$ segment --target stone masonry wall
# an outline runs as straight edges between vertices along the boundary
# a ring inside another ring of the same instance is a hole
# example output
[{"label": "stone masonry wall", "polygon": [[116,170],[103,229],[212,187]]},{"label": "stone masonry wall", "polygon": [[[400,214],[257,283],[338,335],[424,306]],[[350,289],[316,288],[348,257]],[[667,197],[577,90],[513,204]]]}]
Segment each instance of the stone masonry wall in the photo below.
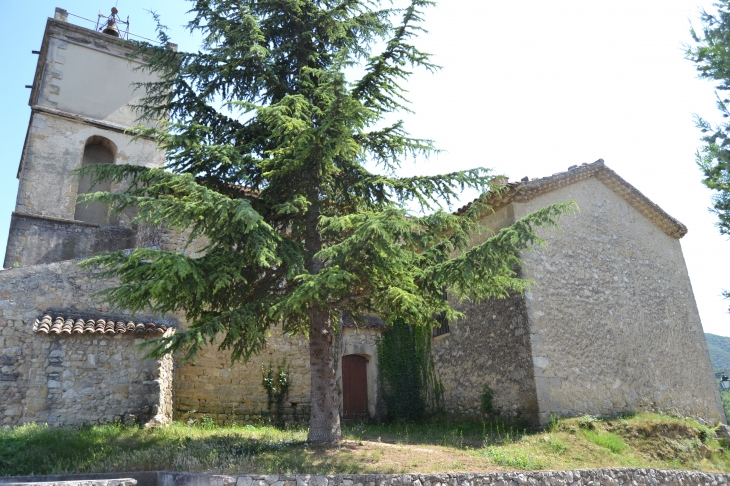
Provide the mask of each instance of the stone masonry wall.
[{"label": "stone masonry wall", "polygon": [[[42,113],[33,113],[27,135],[28,139],[19,176],[19,185],[16,211],[20,213],[68,220],[73,221],[77,199],[79,179],[70,172],[81,167],[86,141],[93,137],[102,137],[113,143],[116,148],[115,163],[138,165],[149,167],[161,166],[165,155],[158,151],[154,141],[141,139],[132,143],[129,135],[114,130],[86,124],[59,116]],[[124,226],[129,223],[130,215],[124,215],[113,225]],[[111,191],[118,191],[122,186],[112,185]]]},{"label": "stone masonry wall", "polygon": [[180,231],[174,228],[164,228],[160,234],[160,244],[155,246],[160,246],[161,250],[180,253],[192,258],[200,258],[203,254],[203,250],[209,242],[207,238],[201,237],[189,243],[189,238],[191,233],[190,229]]},{"label": "stone masonry wall", "polygon": [[457,304],[456,308],[465,314],[465,318],[450,324],[450,333],[433,339],[432,348],[435,367],[444,387],[444,406],[450,415],[476,417],[480,415],[480,395],[486,384],[495,392],[492,404],[506,416],[520,416],[535,423],[538,411],[532,364],[529,327],[524,299],[520,295],[507,299],[490,299],[482,302]]},{"label": "stone masonry wall", "polygon": [[169,386],[171,357],[163,358],[160,362],[142,358],[145,353],[133,348],[145,340],[124,335],[105,336],[85,335],[58,336],[32,335],[30,341],[24,348],[29,351],[31,363],[29,374],[29,383],[22,422],[35,422],[53,425],[66,425],[86,422],[97,423],[120,421],[147,421],[159,415],[163,417],[170,413],[171,397]]},{"label": "stone masonry wall", "polygon": [[724,420],[707,348],[679,240],[669,236],[596,178],[593,177],[534,198],[527,203],[514,203],[517,218],[554,202],[576,200],[580,212],[560,218],[561,230],[547,233],[548,247],[526,256],[527,276],[536,282],[526,297],[541,423],[546,423],[551,415],[611,414],[646,409],[652,409],[715,421]]},{"label": "stone masonry wall", "polygon": [[141,341],[129,335],[54,335],[34,334],[31,329],[35,320],[48,309],[65,309],[73,312],[108,313],[107,305],[94,302],[92,295],[110,283],[91,279],[89,272],[78,268],[76,260],[56,263],[2,270],[0,274],[0,394],[0,425],[15,425],[28,422],[45,422],[55,425],[75,425],[85,423],[99,423],[121,420],[132,415],[144,420],[157,415],[160,421],[171,417],[172,401],[172,359],[168,357],[157,361],[145,359],[134,346]]},{"label": "stone masonry wall", "polygon": [[308,420],[310,397],[310,372],[308,339],[301,335],[290,337],[283,335],[279,327],[271,330],[267,348],[259,356],[254,356],[246,363],[231,364],[230,352],[218,350],[215,345],[205,348],[193,362],[176,361],[174,382],[175,396],[175,418],[183,420],[198,419],[207,416],[220,423],[250,423],[265,420],[267,412],[267,396],[262,384],[262,369],[271,363],[275,368],[284,358],[290,367],[291,385],[286,403],[287,414],[297,413],[296,420]]},{"label": "stone masonry wall", "polygon": [[130,478],[125,478],[109,480],[104,479],[92,480],[64,481],[38,482],[33,479],[35,478],[23,478],[28,480],[26,481],[21,481],[5,482],[0,480],[0,484],[4,484],[7,486],[134,486],[138,484],[137,480]]},{"label": "stone masonry wall", "polygon": [[[444,386],[444,405],[449,414],[474,418],[480,416],[480,395],[486,384],[494,391],[493,406],[509,417],[519,416],[535,423],[539,418],[534,380],[527,309],[523,297],[514,294],[510,299],[491,299],[481,302],[467,302],[456,304],[456,308],[466,315],[463,319],[449,324],[450,332],[434,339],[432,345],[435,366]],[[486,229],[482,233],[473,235],[471,244],[476,247],[496,232],[515,223],[514,209],[509,205],[484,217],[481,222]]]},{"label": "stone masonry wall", "polygon": [[[199,420],[206,416],[220,423],[253,423],[267,420],[268,413],[266,392],[262,384],[263,367],[268,367],[269,363],[275,367],[285,359],[290,368],[290,390],[285,402],[285,412],[288,421],[307,422],[309,418],[311,375],[310,371],[308,338],[300,335],[291,337],[282,334],[280,328],[274,328],[271,332],[267,347],[259,356],[254,356],[246,363],[231,364],[229,352],[218,350],[216,346],[207,347],[193,362],[176,362],[174,383],[175,393],[175,418],[182,420]],[[379,330],[364,328],[344,328],[338,350],[338,364],[344,354],[358,354],[368,357],[368,393],[369,411],[372,416],[378,416],[378,373],[375,343],[380,334]],[[341,384],[341,370],[337,366],[337,380]]]},{"label": "stone masonry wall", "polygon": [[43,218],[14,213],[11,220],[5,258],[4,267],[23,266],[54,262],[88,257],[97,252],[118,250],[136,247],[136,236],[133,228],[117,226],[101,226],[82,222]]},{"label": "stone masonry wall", "polygon": [[[86,257],[97,251],[110,251],[135,247],[136,229],[128,226],[135,213],[129,209],[118,215],[111,215],[107,225],[101,227],[74,221],[79,181],[70,171],[81,168],[86,141],[94,137],[103,137],[116,147],[115,163],[122,164],[142,165],[150,167],[161,165],[165,155],[158,151],[153,141],[141,139],[130,143],[130,136],[114,130],[93,126],[59,116],[33,112],[28,130],[27,141],[20,172],[17,202],[10,229],[4,267],[10,267],[16,263],[21,266]],[[112,192],[123,190],[126,183],[111,185]]]}]

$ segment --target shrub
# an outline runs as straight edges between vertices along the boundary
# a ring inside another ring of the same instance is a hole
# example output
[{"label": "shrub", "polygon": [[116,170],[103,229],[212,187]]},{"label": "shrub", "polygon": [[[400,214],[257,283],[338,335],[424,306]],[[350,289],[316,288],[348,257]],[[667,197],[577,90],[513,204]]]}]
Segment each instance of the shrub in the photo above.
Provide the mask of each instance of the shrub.
[{"label": "shrub", "polygon": [[488,384],[485,384],[480,395],[480,400],[481,410],[483,414],[489,417],[495,416],[500,414],[500,410],[495,408],[493,404],[494,392]]},{"label": "shrub", "polygon": [[281,430],[285,427],[284,410],[284,404],[287,397],[290,386],[290,367],[286,362],[284,358],[281,363],[277,364],[275,372],[271,360],[268,367],[262,366],[263,375],[262,384],[266,391],[267,395],[267,404],[269,415],[273,417],[273,425]]}]

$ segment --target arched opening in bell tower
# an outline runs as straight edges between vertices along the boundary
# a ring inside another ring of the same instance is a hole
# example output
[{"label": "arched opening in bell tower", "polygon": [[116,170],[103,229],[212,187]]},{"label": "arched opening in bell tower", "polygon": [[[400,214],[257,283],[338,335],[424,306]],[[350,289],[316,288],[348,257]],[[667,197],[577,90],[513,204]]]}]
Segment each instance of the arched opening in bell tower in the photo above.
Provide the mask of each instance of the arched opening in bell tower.
[{"label": "arched opening in bell tower", "polygon": [[[104,203],[96,202],[85,202],[81,201],[81,195],[96,192],[108,192],[111,188],[111,181],[96,182],[92,187],[92,177],[89,175],[85,175],[80,178],[77,192],[78,197],[74,215],[74,220],[103,225],[107,223],[109,214],[109,205]],[[115,144],[109,139],[99,136],[92,136],[86,142],[82,159],[82,167],[94,164],[114,164],[117,149]]]}]

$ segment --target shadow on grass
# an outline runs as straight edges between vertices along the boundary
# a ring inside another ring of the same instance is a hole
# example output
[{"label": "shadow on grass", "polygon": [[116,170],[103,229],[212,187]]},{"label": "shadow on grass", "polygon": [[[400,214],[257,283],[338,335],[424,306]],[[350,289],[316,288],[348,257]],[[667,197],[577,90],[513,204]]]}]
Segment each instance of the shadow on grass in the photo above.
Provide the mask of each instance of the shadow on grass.
[{"label": "shadow on grass", "polygon": [[363,440],[408,445],[430,445],[452,447],[460,449],[468,448],[479,448],[486,445],[497,444],[514,441],[528,433],[527,425],[521,422],[489,421],[487,422],[437,422],[421,424],[398,423],[378,424],[366,422],[344,424],[343,429],[343,437],[354,440]]},{"label": "shadow on grass", "polygon": [[268,427],[194,427],[178,424],[162,429],[143,429],[118,425],[90,426],[75,428],[51,428],[45,425],[31,424],[13,428],[0,428],[0,476],[167,470],[218,473],[268,473],[291,474],[317,471],[323,474],[370,471],[361,461],[348,454],[341,454],[340,445],[309,446],[305,443],[306,429],[300,428],[281,431]]}]

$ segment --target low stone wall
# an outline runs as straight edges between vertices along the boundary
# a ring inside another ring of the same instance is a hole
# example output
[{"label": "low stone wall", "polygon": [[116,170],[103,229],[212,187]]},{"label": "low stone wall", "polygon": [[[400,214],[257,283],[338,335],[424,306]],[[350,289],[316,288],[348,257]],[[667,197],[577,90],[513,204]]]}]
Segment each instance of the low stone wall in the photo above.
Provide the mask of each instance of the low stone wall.
[{"label": "low stone wall", "polygon": [[145,421],[156,416],[163,420],[172,416],[172,358],[168,356],[160,360],[144,360],[144,352],[134,347],[145,339],[136,334],[37,334],[32,331],[35,320],[49,309],[105,316],[109,311],[108,307],[95,301],[93,295],[112,283],[91,279],[91,272],[77,267],[78,260],[0,270],[0,397],[0,425],[15,425],[31,422],[38,422],[61,426],[129,420]]},{"label": "low stone wall", "polygon": [[177,473],[158,473],[158,486],[367,486],[480,486],[484,485],[505,486],[617,486],[621,485],[642,486],[670,485],[675,486],[712,486],[727,485],[730,481],[730,475],[726,474],[670,470],[640,469],[596,469],[588,470],[492,473],[442,474],[421,474],[333,475],[329,476],[309,475],[283,476],[274,475],[260,476],[211,476]]},{"label": "low stone wall", "polygon": [[137,481],[130,478],[123,478],[125,479],[105,480],[89,480],[67,481],[41,482],[23,482],[1,483],[7,486],[85,486],[133,486],[137,485]]},{"label": "low stone wall", "polygon": [[[50,476],[0,477],[0,484],[7,486],[14,484],[45,484],[122,486],[137,484],[141,486],[484,486],[488,485],[501,486],[618,486],[622,485],[641,486],[717,486],[730,484],[730,474],[706,473],[693,471],[626,468],[622,469],[598,469],[555,471],[535,471],[449,474],[391,474],[349,475],[247,475],[236,476],[195,474],[169,471],[118,473],[135,479],[116,479],[116,481],[135,481],[128,483],[113,483],[109,473],[77,475]],[[47,481],[41,483],[31,481]]]},{"label": "low stone wall", "polygon": [[127,481],[131,480],[138,486],[157,486],[159,476],[168,473],[153,471],[134,471],[130,472],[100,473],[72,474],[44,475],[20,476],[0,476],[0,485],[5,486],[12,484],[42,484],[46,483],[55,484],[76,484],[111,485],[113,481],[118,481],[122,480]]},{"label": "low stone wall", "polygon": [[171,399],[172,358],[168,356],[160,360],[144,359],[144,352],[134,348],[145,340],[122,335],[109,336],[103,335],[56,336],[34,335],[25,348],[31,356],[30,374],[22,422],[47,423],[51,425],[68,425],[84,423],[102,423],[118,421],[133,422],[140,421],[144,423],[157,416],[170,417]]}]

